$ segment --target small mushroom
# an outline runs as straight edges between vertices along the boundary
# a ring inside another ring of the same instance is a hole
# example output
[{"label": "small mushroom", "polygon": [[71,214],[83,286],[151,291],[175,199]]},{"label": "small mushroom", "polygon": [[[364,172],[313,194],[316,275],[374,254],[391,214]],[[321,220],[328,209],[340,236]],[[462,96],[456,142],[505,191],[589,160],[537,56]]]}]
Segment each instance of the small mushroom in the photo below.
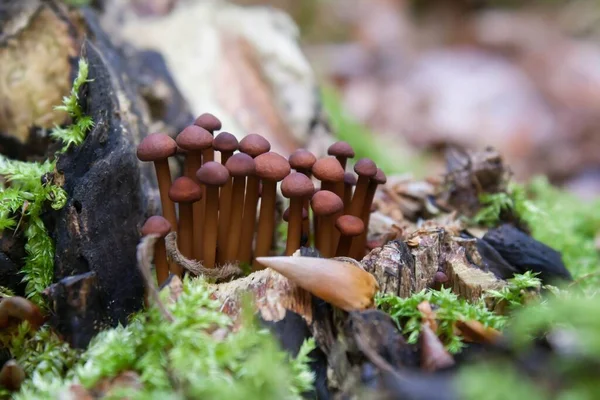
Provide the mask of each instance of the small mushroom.
[{"label": "small mushroom", "polygon": [[[289,174],[291,169],[287,160],[279,154],[272,152],[267,152],[255,158],[256,174],[261,180],[262,186],[261,202],[255,251],[255,257],[267,256],[271,248],[275,226],[275,211],[277,182],[281,181]],[[254,267],[258,267],[258,263],[253,263]]]},{"label": "small mushroom", "polygon": [[[247,180],[246,189],[246,196],[244,202],[244,207],[241,236],[239,246],[238,261],[248,263],[250,262],[252,255],[252,248],[253,236],[255,231],[257,207],[259,195],[259,191],[260,179],[255,175],[249,175]],[[240,151],[254,158],[269,151],[271,147],[270,143],[263,137],[257,134],[249,134],[240,141],[239,146]]]},{"label": "small mushroom", "polygon": [[311,170],[313,166],[317,160],[313,153],[305,149],[298,149],[292,153],[288,159],[290,164],[291,168],[302,174],[306,175],[307,177],[311,177]]},{"label": "small mushroom", "polygon": [[353,187],[357,184],[357,179],[355,175],[351,172],[346,172],[344,176],[344,213],[348,213],[350,207],[352,196]]},{"label": "small mushroom", "polygon": [[362,234],[365,228],[364,224],[361,218],[349,215],[341,215],[336,221],[336,229],[340,232],[341,238],[338,244],[336,252],[336,256],[347,256],[349,253],[353,238]]},{"label": "small mushroom", "polygon": [[332,144],[328,149],[328,155],[335,156],[344,170],[346,169],[347,159],[350,158],[354,158],[355,153],[352,147],[347,142],[343,141],[339,141]]},{"label": "small mushroom", "polygon": [[370,179],[377,174],[377,166],[372,160],[365,158],[358,160],[354,167],[354,170],[358,176],[356,187],[352,199],[348,212],[348,214],[358,217],[362,217],[363,206],[365,202]]},{"label": "small mushroom", "polygon": [[[212,114],[208,113],[204,113],[195,120],[194,124],[203,128],[209,132],[214,136],[214,132],[221,129],[222,125],[220,120]],[[203,163],[214,161],[214,151],[212,147],[203,150]]]},{"label": "small mushroom", "polygon": [[343,197],[343,192],[338,189],[338,183],[343,183],[344,177],[344,171],[339,162],[335,157],[326,157],[316,161],[312,168],[312,173],[317,179],[321,181],[321,190],[327,190],[336,193],[339,197]]},{"label": "small mushroom", "polygon": [[366,243],[371,212],[371,208],[378,184],[385,184],[387,180],[385,173],[381,169],[377,169],[377,173],[369,181],[362,210],[361,215],[365,228],[364,232],[353,240],[352,249],[350,253],[350,257],[358,259],[363,257],[365,250]]},{"label": "small mushroom", "polygon": [[10,324],[12,318],[21,321],[28,321],[33,330],[36,330],[44,324],[44,317],[38,307],[30,301],[22,297],[16,296],[4,298],[0,301],[0,329],[7,328]]},{"label": "small mushroom", "polygon": [[154,253],[154,261],[157,277],[157,281],[159,286],[168,279],[169,273],[169,265],[167,260],[165,243],[164,238],[171,230],[171,225],[166,219],[161,216],[152,216],[147,220],[142,228],[141,232],[143,236],[154,234],[159,235],[159,239],[155,242]]},{"label": "small mushroom", "polygon": [[[171,200],[179,204],[178,244],[180,250],[183,255],[188,258],[193,258],[193,249],[195,241],[193,235],[193,204],[200,201],[202,197],[202,192],[200,186],[193,180],[184,176],[176,179],[171,187],[169,194]],[[181,277],[183,271],[179,269],[174,272]]]},{"label": "small mushroom", "polygon": [[290,199],[288,230],[285,255],[291,256],[300,246],[302,235],[302,228],[303,220],[302,216],[304,208],[304,200],[313,195],[314,191],[314,186],[311,180],[305,175],[298,172],[290,173],[282,182],[281,189],[283,196]]},{"label": "small mushroom", "polygon": [[[313,153],[305,149],[298,149],[291,154],[288,160],[292,169],[294,169],[298,172],[303,174],[310,178],[312,175],[312,168],[317,159],[316,158]],[[310,239],[310,222],[308,218],[303,221],[303,225],[302,227],[303,231],[309,235],[306,237]],[[306,198],[304,201],[303,207],[308,210],[309,206],[309,198]]]},{"label": "small mushroom", "polygon": [[325,190],[321,190],[314,194],[311,200],[311,205],[314,215],[319,220],[317,225],[319,231],[317,237],[317,248],[324,258],[332,257],[335,251],[333,247],[334,233],[333,229],[334,221],[334,215],[343,210],[343,202],[335,193]]},{"label": "small mushroom", "polygon": [[137,156],[140,161],[149,162],[154,162],[161,200],[162,214],[169,222],[173,230],[176,230],[177,224],[177,220],[174,203],[169,199],[168,194],[171,184],[171,176],[168,162],[168,158],[174,155],[177,151],[177,143],[169,135],[158,133],[154,133],[145,137],[138,146],[137,151]]},{"label": "small mushroom", "polygon": [[235,260],[238,254],[241,234],[244,205],[244,195],[246,183],[246,178],[255,174],[255,163],[251,156],[244,153],[238,153],[229,158],[225,166],[228,170],[230,175],[233,179],[232,199],[230,225],[225,250],[225,261],[231,261]]},{"label": "small mushroom", "polygon": [[[232,195],[232,179],[230,179],[223,187],[220,192],[220,204],[219,209],[220,214],[219,218],[218,247],[226,248],[227,236],[230,222]],[[238,148],[238,141],[236,137],[230,133],[226,132],[220,132],[215,138],[213,144],[213,148],[221,153],[221,164],[225,166],[227,161]],[[224,257],[226,253],[222,252],[220,254],[220,258]],[[222,263],[223,259],[220,260]]]},{"label": "small mushroom", "polygon": [[10,391],[14,392],[19,390],[26,376],[24,370],[17,362],[13,359],[5,362],[0,371],[0,386],[1,386]]},{"label": "small mushroom", "polygon": [[218,227],[219,189],[222,186],[229,180],[229,172],[222,164],[211,161],[203,164],[196,174],[199,181],[205,185],[206,206],[203,236],[203,258],[204,266],[208,268],[214,268],[216,259]]},{"label": "small mushroom", "polygon": [[357,265],[345,261],[308,257],[259,257],[256,261],[262,265],[276,271],[319,298],[347,312],[363,310],[374,306],[374,296],[379,289],[379,285],[373,276]]},{"label": "small mushroom", "polygon": [[[184,175],[197,182],[196,171],[202,166],[202,151],[212,148],[213,138],[212,134],[202,127],[195,125],[191,125],[186,128],[177,136],[176,141],[177,145],[186,152],[186,156],[184,166]],[[204,217],[204,209],[205,203],[202,201],[193,203],[193,236],[194,244],[192,257],[197,260],[202,259],[202,229]]]}]

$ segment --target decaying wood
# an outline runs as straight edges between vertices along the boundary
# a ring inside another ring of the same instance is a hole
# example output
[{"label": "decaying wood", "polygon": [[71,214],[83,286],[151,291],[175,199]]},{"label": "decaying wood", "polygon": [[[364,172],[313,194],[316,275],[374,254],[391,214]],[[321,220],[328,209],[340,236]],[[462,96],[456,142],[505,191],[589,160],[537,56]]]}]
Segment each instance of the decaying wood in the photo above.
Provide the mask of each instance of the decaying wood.
[{"label": "decaying wood", "polygon": [[71,58],[77,57],[80,39],[74,36],[67,22],[53,10],[54,5],[40,1],[27,0],[14,5],[3,17],[1,25],[3,30],[0,40],[0,132],[24,143],[28,140],[31,126],[43,128],[51,128],[56,124],[62,124],[68,115],[63,111],[55,110],[54,106],[61,104],[63,96],[67,95],[70,89],[72,80],[72,72]]},{"label": "decaying wood", "polygon": [[482,270],[483,261],[476,248],[476,240],[467,240],[459,238],[444,229],[421,229],[411,235],[407,241],[392,241],[368,254],[361,262],[367,271],[374,275],[380,286],[382,292],[396,295],[405,298],[416,292],[435,286],[438,272],[446,275],[448,279],[444,286],[452,288],[455,293],[471,301],[478,300],[486,290],[493,289],[497,290],[505,285],[505,281],[499,280],[492,273]]}]

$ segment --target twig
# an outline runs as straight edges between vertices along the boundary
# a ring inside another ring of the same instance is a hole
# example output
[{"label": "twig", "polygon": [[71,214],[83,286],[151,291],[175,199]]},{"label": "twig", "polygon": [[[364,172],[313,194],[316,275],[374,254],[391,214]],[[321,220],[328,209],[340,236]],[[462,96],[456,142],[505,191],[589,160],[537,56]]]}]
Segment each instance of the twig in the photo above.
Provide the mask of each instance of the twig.
[{"label": "twig", "polygon": [[197,261],[188,259],[180,253],[177,244],[177,232],[170,232],[165,238],[166,250],[168,259],[180,266],[195,276],[201,275],[208,278],[223,279],[229,278],[233,276],[240,276],[243,274],[241,269],[236,265],[229,263],[226,264],[217,268],[207,268]]},{"label": "twig", "polygon": [[167,321],[172,322],[174,321],[174,317],[167,309],[160,299],[158,289],[151,275],[151,261],[154,256],[154,245],[159,236],[154,234],[144,236],[137,247],[137,259],[138,267],[140,270],[145,281],[148,292],[158,307],[161,313]]}]

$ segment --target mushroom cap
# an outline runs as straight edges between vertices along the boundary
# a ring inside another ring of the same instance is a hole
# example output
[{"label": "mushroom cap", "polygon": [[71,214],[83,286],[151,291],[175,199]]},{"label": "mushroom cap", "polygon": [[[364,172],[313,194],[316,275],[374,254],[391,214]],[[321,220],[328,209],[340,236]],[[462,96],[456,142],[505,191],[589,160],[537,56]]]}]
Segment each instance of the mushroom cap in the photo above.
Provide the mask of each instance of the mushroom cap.
[{"label": "mushroom cap", "polygon": [[209,186],[221,186],[227,183],[230,176],[227,168],[218,162],[211,161],[203,164],[200,169],[196,172],[197,179],[202,183]]},{"label": "mushroom cap", "polygon": [[[289,221],[289,217],[290,209],[288,206],[284,212],[282,217],[285,222],[287,222]],[[308,212],[304,207],[302,210],[302,219],[305,220],[308,218]]]},{"label": "mushroom cap", "polygon": [[262,179],[274,181],[279,181],[285,178],[290,173],[291,169],[287,160],[279,154],[272,152],[268,152],[255,157],[256,175]]},{"label": "mushroom cap", "polygon": [[352,186],[356,185],[357,181],[356,175],[355,175],[351,172],[346,172],[344,176],[344,183],[347,185],[352,185]]},{"label": "mushroom cap", "polygon": [[249,134],[242,139],[239,143],[239,150],[253,157],[256,157],[271,150],[271,144],[262,136],[257,134]]},{"label": "mushroom cap", "polygon": [[341,215],[336,221],[335,225],[342,235],[352,237],[360,235],[364,232],[364,223],[361,218],[356,217],[351,215]]},{"label": "mushroom cap", "polygon": [[329,182],[339,182],[343,181],[344,177],[344,170],[341,165],[339,161],[333,156],[329,156],[320,159],[316,161],[312,168],[313,175],[318,179],[322,181]]},{"label": "mushroom cap", "polygon": [[212,133],[217,130],[220,130],[222,126],[221,122],[218,118],[213,115],[209,113],[204,113],[195,120],[194,124],[203,128]]},{"label": "mushroom cap", "polygon": [[358,160],[354,167],[354,171],[360,176],[370,177],[374,177],[377,173],[377,167],[375,163],[371,160],[367,158],[363,158]]},{"label": "mushroom cap", "polygon": [[161,237],[165,236],[171,231],[172,227],[170,223],[163,217],[158,215],[156,216],[152,216],[147,219],[141,230],[142,235],[145,236],[152,234],[157,234]]},{"label": "mushroom cap", "polygon": [[185,176],[176,178],[170,188],[168,194],[170,199],[175,202],[179,203],[184,202],[196,202],[202,198],[202,191],[199,185],[193,180]]},{"label": "mushroom cap", "polygon": [[250,175],[254,175],[255,171],[255,163],[254,159],[250,156],[244,153],[237,153],[230,157],[226,163],[225,166],[229,172],[232,177],[241,177]]},{"label": "mushroom cap", "polygon": [[344,206],[343,201],[334,193],[330,191],[325,190],[321,190],[314,194],[311,200],[311,206],[313,210],[316,215],[322,215],[327,216],[342,211]]},{"label": "mushroom cap", "polygon": [[206,149],[211,147],[213,143],[213,136],[205,129],[196,125],[190,125],[180,132],[176,138],[177,145],[182,149],[186,151],[197,151]]},{"label": "mushroom cap", "polygon": [[137,156],[140,161],[156,161],[168,158],[176,154],[177,150],[177,143],[168,135],[160,133],[154,133],[146,136],[139,144],[137,150]]},{"label": "mushroom cap", "polygon": [[237,150],[239,144],[237,138],[232,134],[228,132],[220,132],[214,139],[213,144],[213,148],[218,151],[223,152],[233,152]]},{"label": "mushroom cap", "polygon": [[301,197],[305,197],[313,195],[314,191],[314,185],[310,178],[305,175],[301,173],[296,172],[292,172],[283,179],[281,186],[281,191],[284,197],[289,198]]},{"label": "mushroom cap", "polygon": [[298,170],[310,170],[313,166],[317,159],[316,158],[313,153],[305,149],[299,149],[290,154],[289,161],[291,168]]},{"label": "mushroom cap", "polygon": [[328,149],[327,153],[331,156],[341,157],[348,158],[352,158],[356,155],[353,149],[347,142],[343,141],[338,141],[331,145]]},{"label": "mushroom cap", "polygon": [[378,184],[384,184],[387,182],[387,178],[385,174],[382,170],[378,168],[377,171],[376,175],[372,178],[374,182],[375,182]]}]

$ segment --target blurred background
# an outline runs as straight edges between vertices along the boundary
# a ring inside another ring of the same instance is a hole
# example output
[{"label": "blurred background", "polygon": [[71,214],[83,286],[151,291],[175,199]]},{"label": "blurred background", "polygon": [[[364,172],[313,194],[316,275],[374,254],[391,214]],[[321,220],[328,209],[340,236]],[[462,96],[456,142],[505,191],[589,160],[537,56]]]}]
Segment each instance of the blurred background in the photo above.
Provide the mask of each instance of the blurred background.
[{"label": "blurred background", "polygon": [[[588,199],[600,195],[600,1],[423,0],[235,0],[227,3],[246,6],[235,10],[239,18],[218,16],[222,32],[241,32],[262,57],[261,73],[272,83],[278,80],[292,83],[282,90],[272,90],[280,108],[291,110],[284,125],[291,126],[289,136],[304,146],[305,140],[291,121],[315,125],[315,117],[302,117],[322,105],[326,129],[357,146],[367,155],[377,152],[378,160],[394,172],[410,171],[419,177],[443,172],[443,151],[448,145],[476,149],[492,146],[504,156],[518,181],[524,181],[536,175],[546,175],[551,182]],[[107,0],[105,23],[109,25],[123,17],[123,2],[135,15],[136,22],[121,30],[125,38],[140,47],[156,47],[164,54],[176,81],[195,112],[207,107],[198,87],[190,88],[190,82],[199,83],[203,78],[194,77],[212,51],[208,35],[193,36],[203,23],[199,15],[203,6],[225,3],[199,0]],[[282,11],[291,17],[292,25],[283,16],[267,20],[258,18],[253,6]],[[239,50],[217,62],[219,71],[241,65]],[[298,49],[287,44],[266,28],[268,23],[298,43]],[[185,40],[201,47],[200,55],[193,59],[184,58],[193,51],[180,48]],[[231,79],[221,79],[217,91],[227,97],[231,87],[237,87]],[[230,109],[245,96],[239,95],[236,100],[220,101],[221,109]],[[251,104],[262,96],[254,87],[246,87]],[[313,95],[306,88],[312,85],[319,95],[306,102]],[[234,67],[232,71],[239,76],[243,68]],[[277,68],[267,65],[278,58]]]}]

